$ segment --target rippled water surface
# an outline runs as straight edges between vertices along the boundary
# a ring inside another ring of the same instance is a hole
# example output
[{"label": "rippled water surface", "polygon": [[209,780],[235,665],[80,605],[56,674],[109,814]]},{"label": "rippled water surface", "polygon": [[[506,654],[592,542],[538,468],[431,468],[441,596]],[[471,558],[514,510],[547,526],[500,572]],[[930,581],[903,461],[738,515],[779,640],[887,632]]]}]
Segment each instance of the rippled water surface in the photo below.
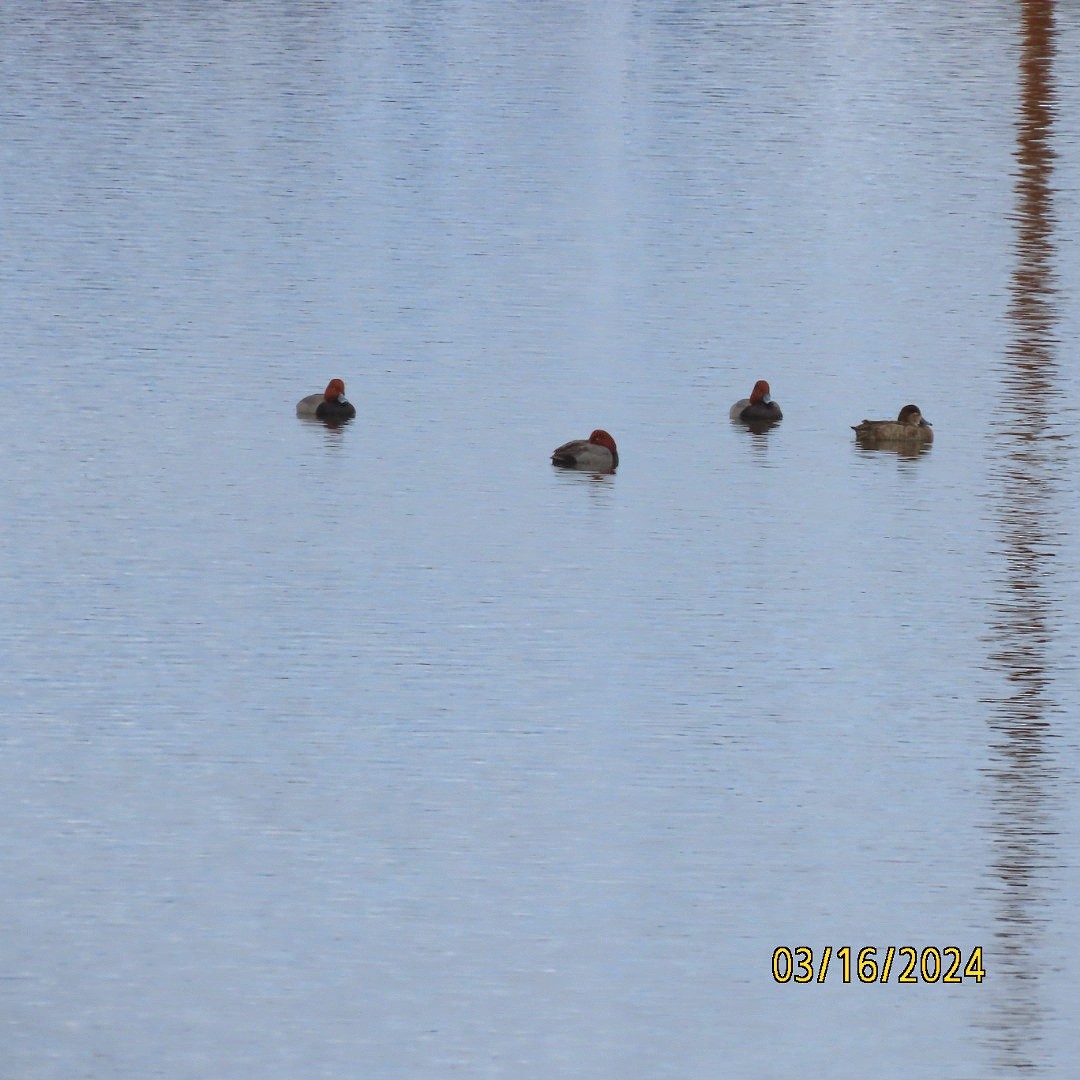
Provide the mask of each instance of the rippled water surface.
[{"label": "rippled water surface", "polygon": [[[3,469],[0,986],[5,1078],[236,1077],[992,1077],[1065,1075],[1080,1055],[1076,1023],[1078,614],[1077,377],[1080,15],[1051,2],[747,4],[594,2],[14,3],[0,10]],[[823,949],[982,948],[982,982],[862,985],[834,963],[819,981]],[[925,454],[859,449],[849,426],[912,401],[936,425]],[[601,426],[619,441],[615,476],[552,470],[551,448]],[[296,419],[294,404],[341,376],[360,415],[339,429]],[[786,417],[765,434],[731,424],[727,410],[766,377]],[[777,947],[814,948],[814,983],[774,981]]]}]

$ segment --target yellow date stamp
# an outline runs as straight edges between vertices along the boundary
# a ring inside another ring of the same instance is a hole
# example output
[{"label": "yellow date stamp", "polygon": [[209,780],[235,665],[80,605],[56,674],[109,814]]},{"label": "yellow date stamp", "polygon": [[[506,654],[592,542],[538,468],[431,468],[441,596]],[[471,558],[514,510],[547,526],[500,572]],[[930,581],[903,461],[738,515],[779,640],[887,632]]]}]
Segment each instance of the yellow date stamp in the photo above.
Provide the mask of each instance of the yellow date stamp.
[{"label": "yellow date stamp", "polygon": [[961,984],[965,982],[981,983],[986,976],[982,946],[975,946],[966,955],[960,947],[868,946],[856,949],[846,945],[836,948],[825,946],[816,957],[813,949],[807,946],[777,946],[772,955],[772,977],[777,983],[820,984],[828,980],[846,983],[883,984],[893,981],[899,984]]}]

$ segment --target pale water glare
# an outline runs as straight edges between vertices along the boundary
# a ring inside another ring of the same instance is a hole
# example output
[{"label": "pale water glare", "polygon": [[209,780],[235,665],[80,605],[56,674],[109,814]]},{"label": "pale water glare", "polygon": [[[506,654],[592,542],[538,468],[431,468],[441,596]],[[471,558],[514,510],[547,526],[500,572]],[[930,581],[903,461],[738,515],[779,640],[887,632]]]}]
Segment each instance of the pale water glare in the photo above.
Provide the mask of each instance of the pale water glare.
[{"label": "pale water glare", "polygon": [[[1080,1056],[1073,947],[1078,935],[1078,426],[1076,222],[1080,213],[1080,11],[1044,0],[949,3],[508,2],[12,2],[0,9],[3,465],[0,993],[5,1075],[13,1080],[376,1077],[846,1078],[1064,1076]],[[957,983],[842,980],[841,946],[979,949],[986,976]],[[935,424],[935,445],[921,456],[858,449],[849,426],[911,402]],[[553,470],[550,450],[599,426],[615,435],[622,463],[614,476]],[[338,429],[296,419],[294,404],[342,377],[359,417]],[[728,407],[766,377],[786,417],[764,435],[729,423]],[[779,946],[813,948],[815,982],[775,981],[772,956]]]}]

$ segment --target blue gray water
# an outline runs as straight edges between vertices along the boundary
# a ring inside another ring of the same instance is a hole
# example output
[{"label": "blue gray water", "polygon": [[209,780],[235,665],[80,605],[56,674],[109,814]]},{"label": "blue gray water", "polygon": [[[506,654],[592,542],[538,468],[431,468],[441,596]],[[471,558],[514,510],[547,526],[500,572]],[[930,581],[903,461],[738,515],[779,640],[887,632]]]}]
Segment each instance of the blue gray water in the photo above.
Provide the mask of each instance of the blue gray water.
[{"label": "blue gray water", "polygon": [[[1077,767],[1079,548],[1076,222],[1080,208],[1080,17],[1072,5],[1033,2],[628,3],[36,2],[13,0],[0,10],[3,401],[0,725],[0,1012],[5,1080],[380,1077],[842,1078],[1064,1076],[1079,1056]],[[986,979],[936,984],[776,983],[775,948],[982,947]],[[857,449],[849,426],[912,401],[936,424],[931,452],[912,457]],[[553,471],[550,450],[599,426],[613,432],[623,461],[614,477]],[[359,418],[338,430],[294,418],[295,400],[343,377]],[[764,436],[731,425],[726,410],[764,376],[786,417]]]}]

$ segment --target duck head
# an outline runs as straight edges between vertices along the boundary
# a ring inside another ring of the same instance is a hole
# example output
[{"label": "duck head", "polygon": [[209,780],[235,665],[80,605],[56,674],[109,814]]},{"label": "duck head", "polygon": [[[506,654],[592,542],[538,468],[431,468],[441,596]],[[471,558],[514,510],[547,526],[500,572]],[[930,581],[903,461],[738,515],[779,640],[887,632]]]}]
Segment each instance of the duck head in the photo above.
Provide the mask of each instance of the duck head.
[{"label": "duck head", "polygon": [[592,432],[587,441],[592,444],[604,447],[614,455],[618,454],[615,441],[609,433],[601,429],[597,429]]},{"label": "duck head", "polygon": [[755,385],[749,398],[751,405],[760,404],[767,404],[771,402],[771,392],[769,383],[764,380],[759,380]]},{"label": "duck head", "polygon": [[908,404],[901,409],[898,416],[898,423],[906,426],[917,427],[921,426],[932,427],[931,423],[922,417],[920,408],[913,404]]},{"label": "duck head", "polygon": [[345,385],[343,380],[335,378],[329,382],[324,393],[324,397],[327,402],[336,402],[341,404],[345,404],[347,400],[345,394]]}]

